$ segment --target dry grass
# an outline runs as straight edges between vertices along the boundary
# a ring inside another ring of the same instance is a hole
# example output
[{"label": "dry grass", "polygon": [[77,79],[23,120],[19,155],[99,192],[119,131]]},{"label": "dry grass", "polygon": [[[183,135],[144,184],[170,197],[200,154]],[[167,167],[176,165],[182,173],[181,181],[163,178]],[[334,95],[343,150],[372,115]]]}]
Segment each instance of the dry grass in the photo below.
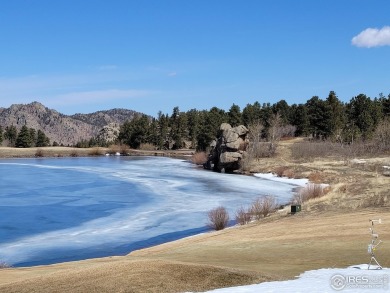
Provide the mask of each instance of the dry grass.
[{"label": "dry grass", "polygon": [[[37,147],[31,148],[20,148],[0,147],[0,158],[24,158],[28,157],[32,158],[35,157],[38,150],[45,157],[69,157],[74,155],[87,157],[91,151],[91,149],[85,148],[61,147],[43,147],[35,148]],[[101,150],[105,151],[105,148],[101,148]]]},{"label": "dry grass", "polygon": [[207,154],[204,152],[196,152],[191,158],[192,163],[196,164],[197,165],[202,165],[207,162]]},{"label": "dry grass", "polygon": [[95,292],[176,292],[203,291],[223,287],[236,286],[241,284],[256,283],[269,280],[272,278],[256,273],[239,271],[233,269],[184,263],[171,261],[151,260],[138,260],[130,258],[123,258],[115,260],[107,260],[97,263],[89,263],[81,264],[79,269],[73,270],[70,268],[57,268],[56,272],[47,274],[43,272],[35,277],[26,279],[22,278],[15,283],[11,284],[0,285],[0,291],[10,293],[25,293],[29,292],[49,293],[78,292],[82,293]]},{"label": "dry grass", "polygon": [[153,144],[149,143],[142,143],[139,148],[141,150],[153,151],[157,149],[156,148]]},{"label": "dry grass", "polygon": [[99,147],[93,147],[95,148],[91,148],[88,153],[89,156],[101,156],[105,154],[105,150],[103,148]]}]

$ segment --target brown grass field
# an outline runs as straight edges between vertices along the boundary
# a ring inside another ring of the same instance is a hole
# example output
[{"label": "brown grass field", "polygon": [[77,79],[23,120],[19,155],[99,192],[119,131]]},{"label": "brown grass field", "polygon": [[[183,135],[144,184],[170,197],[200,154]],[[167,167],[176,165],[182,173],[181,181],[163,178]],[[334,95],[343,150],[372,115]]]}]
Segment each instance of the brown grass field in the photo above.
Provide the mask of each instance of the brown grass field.
[{"label": "brown grass field", "polygon": [[374,226],[383,241],[376,254],[381,266],[390,267],[390,188],[390,178],[381,173],[381,165],[390,165],[390,157],[366,158],[364,163],[355,163],[351,160],[326,159],[314,160],[310,162],[295,162],[291,159],[289,148],[293,142],[284,142],[276,158],[262,160],[251,164],[250,172],[270,172],[282,168],[293,177],[308,177],[314,182],[330,183],[331,191],[323,197],[305,203],[301,213],[290,215],[288,207],[260,221],[215,232],[211,232],[132,252],[128,256],[96,259],[27,268],[0,269],[0,292],[170,292],[203,291],[215,288],[256,283],[272,280],[290,279],[307,270],[323,268],[339,268],[369,262],[370,257],[367,253],[367,246],[370,242],[369,219],[382,218],[383,224]]}]

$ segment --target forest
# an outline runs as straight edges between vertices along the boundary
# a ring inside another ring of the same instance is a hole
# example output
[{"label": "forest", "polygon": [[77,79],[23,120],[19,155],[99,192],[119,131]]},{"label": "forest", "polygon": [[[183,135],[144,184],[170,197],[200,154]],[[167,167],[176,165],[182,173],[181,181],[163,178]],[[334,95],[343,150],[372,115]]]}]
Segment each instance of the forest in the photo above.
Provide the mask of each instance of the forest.
[{"label": "forest", "polygon": [[229,123],[232,127],[243,124],[254,133],[254,140],[269,141],[275,140],[275,135],[281,137],[307,137],[319,141],[330,141],[342,144],[350,144],[371,141],[375,135],[389,135],[390,103],[390,93],[387,97],[382,94],[373,99],[363,94],[354,97],[347,103],[340,101],[335,92],[331,90],[326,100],[314,96],[305,103],[289,105],[284,99],[274,104],[256,102],[252,104],[248,104],[241,110],[239,106],[233,104],[227,112],[214,106],[209,110],[200,110],[192,109],[186,112],[180,112],[179,107],[175,107],[170,115],[159,112],[157,118],[151,118],[146,115],[140,115],[130,121],[125,122],[121,127],[118,139],[120,143],[126,144],[133,148],[141,148],[146,145],[159,149],[195,148],[199,151],[205,151],[217,134],[220,126],[224,122]]}]

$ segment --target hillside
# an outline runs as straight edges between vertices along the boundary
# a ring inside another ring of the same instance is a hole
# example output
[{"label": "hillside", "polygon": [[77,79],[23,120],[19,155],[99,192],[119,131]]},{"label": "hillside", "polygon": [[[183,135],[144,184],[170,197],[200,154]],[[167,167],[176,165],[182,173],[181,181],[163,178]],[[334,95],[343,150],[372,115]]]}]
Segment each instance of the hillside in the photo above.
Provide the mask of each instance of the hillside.
[{"label": "hillside", "polygon": [[49,137],[51,144],[55,141],[60,144],[67,145],[72,145],[83,139],[88,139],[96,136],[102,128],[110,124],[115,124],[119,125],[123,123],[127,120],[131,120],[135,115],[140,114],[133,110],[119,109],[114,109],[87,114],[66,115],[58,112],[56,110],[50,109],[38,102],[33,102],[29,104],[16,104],[12,105],[8,108],[0,108],[0,125],[4,128],[7,126],[14,125],[19,129],[24,125],[37,130],[41,130]]}]

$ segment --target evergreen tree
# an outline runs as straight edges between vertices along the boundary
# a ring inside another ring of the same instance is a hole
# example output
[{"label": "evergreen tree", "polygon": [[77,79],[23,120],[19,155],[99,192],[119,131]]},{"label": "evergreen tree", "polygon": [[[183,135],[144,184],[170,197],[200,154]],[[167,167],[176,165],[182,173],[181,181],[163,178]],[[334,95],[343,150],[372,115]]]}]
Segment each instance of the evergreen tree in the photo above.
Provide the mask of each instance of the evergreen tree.
[{"label": "evergreen tree", "polygon": [[174,107],[173,112],[170,118],[170,126],[171,128],[170,133],[171,141],[174,142],[173,148],[176,149],[182,148],[184,145],[184,141],[186,137],[186,132],[187,120],[186,116],[184,112],[180,112],[179,107]]},{"label": "evergreen tree", "polygon": [[[157,146],[159,150],[169,148],[168,136],[169,120],[168,115],[164,115],[161,111],[159,111],[158,116],[158,122],[157,120],[158,128],[158,137]],[[168,145],[167,143],[168,141]]]},{"label": "evergreen tree", "polygon": [[240,108],[238,105],[233,104],[229,110],[228,115],[228,123],[233,127],[235,127],[242,124],[242,116]]},{"label": "evergreen tree", "polygon": [[361,134],[363,139],[369,138],[372,134],[376,126],[375,122],[377,119],[373,117],[379,114],[378,113],[373,102],[370,98],[363,94],[359,94],[359,95],[351,99],[351,100],[347,105],[347,112],[349,124],[350,127],[357,127],[357,128]]},{"label": "evergreen tree", "polygon": [[36,130],[33,128],[29,128],[29,132],[31,141],[31,146],[35,146],[36,144],[37,139]]},{"label": "evergreen tree", "polygon": [[387,97],[387,99],[382,93],[382,95],[379,100],[381,102],[382,106],[383,116],[386,117],[390,117],[390,93]]},{"label": "evergreen tree", "polygon": [[201,129],[197,138],[197,150],[205,151],[209,146],[212,140],[218,136],[220,125],[228,120],[226,115],[224,111],[216,107],[212,107],[209,112],[205,111],[202,112],[201,125]]},{"label": "evergreen tree", "polygon": [[[43,131],[39,130],[38,130],[37,134],[37,138],[36,145],[38,147],[45,147],[50,145],[50,141],[48,137],[47,137]],[[54,147],[54,142],[53,145]]]},{"label": "evergreen tree", "polygon": [[248,126],[257,124],[260,122],[261,118],[261,106],[259,102],[255,102],[253,105],[249,104],[243,109],[242,116],[243,124],[248,127]]},{"label": "evergreen tree", "polygon": [[144,114],[139,117],[134,117],[132,121],[127,121],[120,127],[119,140],[126,144],[135,149],[139,148],[142,143],[146,143],[150,142],[150,135],[149,128],[150,122],[148,117]]},{"label": "evergreen tree", "polygon": [[290,108],[288,104],[285,100],[281,100],[272,106],[274,115],[275,114],[279,114],[281,119],[281,123],[282,125],[286,125],[289,124],[289,120],[291,115],[290,110]]},{"label": "evergreen tree", "polygon": [[329,105],[325,101],[321,100],[318,96],[314,96],[306,102],[307,111],[308,111],[309,126],[309,130],[312,136],[316,138],[328,138],[331,134],[331,109]]},{"label": "evergreen tree", "polygon": [[16,127],[13,125],[9,126],[6,126],[4,134],[4,138],[8,140],[9,142],[9,146],[15,146],[16,139],[18,135],[18,133]]},{"label": "evergreen tree", "polygon": [[23,125],[16,139],[15,146],[21,148],[27,148],[32,146],[32,142],[31,135],[30,131],[26,125]]},{"label": "evergreen tree", "polygon": [[345,110],[343,103],[339,100],[335,92],[331,90],[326,101],[330,108],[330,132],[333,137],[339,137],[346,123]]},{"label": "evergreen tree", "polygon": [[187,117],[188,136],[191,142],[191,146],[192,148],[196,148],[197,141],[197,137],[199,133],[200,129],[200,116],[199,112],[195,109],[192,109],[186,113]]},{"label": "evergreen tree", "polygon": [[294,105],[292,106],[293,112],[291,124],[295,126],[296,126],[296,130],[295,135],[298,136],[306,136],[309,132],[309,119],[307,111],[307,109],[304,104],[300,104],[298,105]]}]

